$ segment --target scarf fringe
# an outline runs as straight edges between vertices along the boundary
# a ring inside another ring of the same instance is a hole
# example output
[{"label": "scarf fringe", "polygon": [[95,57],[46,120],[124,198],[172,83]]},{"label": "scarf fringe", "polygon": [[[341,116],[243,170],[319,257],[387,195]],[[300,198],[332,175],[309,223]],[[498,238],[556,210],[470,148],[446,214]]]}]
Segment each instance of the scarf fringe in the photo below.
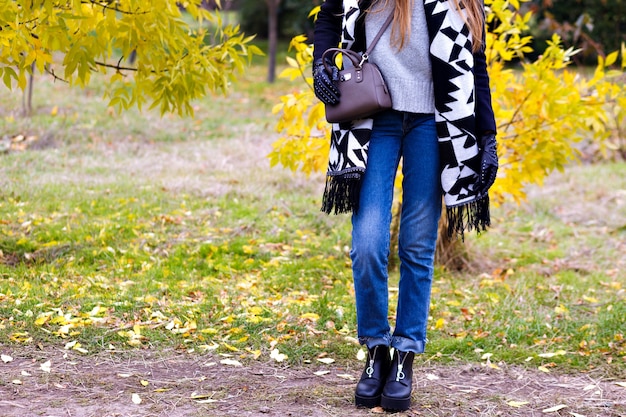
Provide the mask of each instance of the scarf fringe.
[{"label": "scarf fringe", "polygon": [[485,231],[491,225],[490,218],[490,207],[488,193],[484,196],[467,204],[446,208],[448,224],[447,234],[450,238],[455,235],[463,240],[465,230],[470,231],[473,229],[478,233]]},{"label": "scarf fringe", "polygon": [[327,175],[325,188],[322,201],[322,206],[321,211],[330,214],[334,212],[334,214],[356,212],[358,209],[361,184],[361,180],[360,176],[335,176]]}]

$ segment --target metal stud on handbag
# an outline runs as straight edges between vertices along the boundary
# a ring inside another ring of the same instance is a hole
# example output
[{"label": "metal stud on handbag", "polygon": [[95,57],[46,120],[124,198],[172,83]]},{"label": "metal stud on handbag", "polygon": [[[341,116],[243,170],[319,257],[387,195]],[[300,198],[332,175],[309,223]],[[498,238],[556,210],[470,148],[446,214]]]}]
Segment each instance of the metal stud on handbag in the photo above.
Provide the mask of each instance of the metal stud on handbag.
[{"label": "metal stud on handbag", "polygon": [[329,62],[335,62],[336,54],[342,54],[345,63],[346,58],[352,62],[351,66],[344,65],[344,69],[340,71],[337,86],[340,92],[340,102],[335,105],[325,105],[326,120],[330,123],[342,123],[369,117],[392,106],[391,96],[379,69],[375,64],[368,62],[369,55],[376,45],[393,18],[393,11],[387,19],[365,53],[361,54],[348,49],[336,48],[330,48],[323,53],[322,60],[328,72],[332,74],[332,68],[329,67]]}]

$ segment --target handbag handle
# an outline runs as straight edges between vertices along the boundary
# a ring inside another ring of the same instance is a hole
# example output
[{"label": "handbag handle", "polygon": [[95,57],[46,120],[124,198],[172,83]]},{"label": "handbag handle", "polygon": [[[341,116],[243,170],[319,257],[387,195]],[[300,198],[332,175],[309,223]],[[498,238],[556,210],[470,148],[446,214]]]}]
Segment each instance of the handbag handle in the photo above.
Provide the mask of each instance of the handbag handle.
[{"label": "handbag handle", "polygon": [[332,57],[329,61],[334,62],[335,56],[339,53],[346,55],[352,62],[355,67],[360,69],[363,63],[369,59],[369,55],[372,51],[382,36],[384,32],[392,22],[394,14],[393,10],[387,18],[379,31],[372,41],[367,49],[362,55],[352,50],[340,48],[330,48],[323,53],[322,57],[322,61],[327,72],[332,73],[332,69],[325,58],[328,53],[332,53]]},{"label": "handbag handle", "polygon": [[[330,62],[334,62],[336,55],[340,53],[351,60],[354,67],[361,70],[362,65],[365,60],[361,55],[354,51],[348,49],[334,48],[329,48],[323,53],[322,57],[322,61],[327,72],[332,74],[332,68]],[[329,55],[333,55],[328,60],[325,58]]]}]

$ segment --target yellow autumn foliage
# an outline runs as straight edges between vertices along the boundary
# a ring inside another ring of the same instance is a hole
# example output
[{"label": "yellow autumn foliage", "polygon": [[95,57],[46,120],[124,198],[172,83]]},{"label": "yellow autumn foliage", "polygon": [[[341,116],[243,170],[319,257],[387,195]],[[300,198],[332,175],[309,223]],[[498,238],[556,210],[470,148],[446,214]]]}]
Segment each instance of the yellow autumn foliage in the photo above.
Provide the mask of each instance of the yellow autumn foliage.
[{"label": "yellow autumn foliage", "polygon": [[[519,202],[525,199],[524,186],[528,184],[541,184],[546,176],[554,170],[562,170],[570,162],[577,161],[580,155],[576,142],[583,140],[591,141],[604,153],[620,146],[620,130],[626,123],[626,91],[624,80],[626,65],[626,48],[600,59],[593,75],[586,76],[569,65],[576,50],[564,48],[558,35],[553,35],[544,53],[532,63],[524,56],[533,51],[531,44],[532,37],[527,35],[531,12],[520,13],[520,1],[485,0],[488,27],[486,52],[491,82],[493,104],[498,126],[498,149],[501,167],[491,193],[494,202],[499,203],[509,200]],[[311,67],[313,49],[304,35],[292,39],[290,49],[295,52],[295,58],[288,58],[288,68],[281,73],[281,77],[303,82],[303,89],[283,96],[273,110],[280,117],[276,127],[281,136],[275,141],[269,157],[272,166],[279,165],[308,174],[325,170],[328,154],[330,127],[325,121],[323,105],[315,98],[312,88]],[[518,60],[520,65],[513,65],[512,60]]]},{"label": "yellow autumn foliage", "polygon": [[94,73],[110,74],[105,83],[105,95],[110,99],[109,105],[121,111],[133,106],[157,108],[163,113],[193,114],[192,101],[215,91],[226,92],[230,83],[243,71],[253,55],[262,54],[259,48],[251,44],[253,37],[244,35],[238,26],[224,25],[218,12],[210,12],[203,7],[202,0],[124,0],[108,1],[0,0],[0,80],[6,88],[26,89],[28,76],[35,70],[78,87],[88,86]]}]

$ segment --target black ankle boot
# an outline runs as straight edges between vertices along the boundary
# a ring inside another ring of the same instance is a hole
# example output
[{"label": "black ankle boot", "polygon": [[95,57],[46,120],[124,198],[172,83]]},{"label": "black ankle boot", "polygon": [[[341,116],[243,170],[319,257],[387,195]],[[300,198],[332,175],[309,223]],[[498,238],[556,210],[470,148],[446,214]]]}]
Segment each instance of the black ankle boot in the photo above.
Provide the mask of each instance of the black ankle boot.
[{"label": "black ankle boot", "polygon": [[389,347],[380,345],[368,350],[368,357],[366,365],[361,377],[356,387],[355,394],[355,406],[372,408],[380,405],[381,394],[389,371],[390,363]]},{"label": "black ankle boot", "polygon": [[413,372],[412,367],[414,356],[414,352],[402,352],[395,349],[388,377],[381,396],[381,405],[383,409],[401,411],[406,410],[410,407],[412,387],[412,378]]}]

